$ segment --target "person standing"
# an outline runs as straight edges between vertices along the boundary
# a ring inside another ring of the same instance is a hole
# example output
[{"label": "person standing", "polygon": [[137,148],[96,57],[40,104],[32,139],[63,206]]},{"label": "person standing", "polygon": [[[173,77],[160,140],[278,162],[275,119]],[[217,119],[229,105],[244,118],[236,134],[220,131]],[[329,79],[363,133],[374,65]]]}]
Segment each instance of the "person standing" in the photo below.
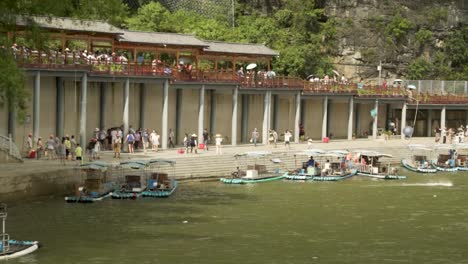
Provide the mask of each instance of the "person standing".
[{"label": "person standing", "polygon": [[172,129],[171,127],[169,130],[169,148],[175,148],[174,139],[175,141],[175,135],[173,130]]},{"label": "person standing", "polygon": [[209,134],[206,128],[205,128],[203,132],[203,136],[204,150],[207,151],[208,151],[208,150]]},{"label": "person standing", "polygon": [[77,143],[75,139],[75,136],[73,135],[72,134],[70,139],[71,147],[71,160],[75,160],[76,154],[76,149],[78,144]]},{"label": "person standing", "polygon": [[117,134],[116,138],[113,141],[114,157],[115,158],[120,158],[120,156],[122,140],[120,136],[120,135]]},{"label": "person standing", "polygon": [[75,152],[76,156],[76,160],[77,160],[79,165],[82,164],[82,149],[80,145],[78,144],[76,144]]},{"label": "person standing", "polygon": [[216,148],[216,154],[218,155],[222,155],[222,139],[223,141],[221,134],[216,134],[215,142]]},{"label": "person standing", "polygon": [[287,129],[284,135],[285,148],[286,146],[289,150],[290,148],[290,141],[292,136],[291,132]]},{"label": "person standing", "polygon": [[441,130],[442,143],[445,144],[446,144],[446,142],[447,132],[445,127],[442,127]]},{"label": "person standing", "polygon": [[[56,150],[55,149],[55,143],[53,135],[50,135],[49,138],[46,143],[46,148],[45,157],[47,157],[47,159],[55,159],[55,155],[54,155]],[[58,149],[57,150],[58,152]]]},{"label": "person standing", "polygon": [[66,151],[65,158],[67,161],[70,157],[71,160],[71,156],[72,144],[70,138],[67,134],[65,137],[65,143],[64,141]]},{"label": "person standing", "polygon": [[144,153],[146,153],[146,149],[147,149],[149,145],[148,144],[149,140],[148,142],[148,131],[149,130],[146,129],[142,130],[142,137],[141,135],[142,145]]},{"label": "person standing", "polygon": [[197,143],[197,138],[196,140],[197,135],[196,134],[192,134],[191,138],[190,139],[190,152],[193,153],[193,149],[195,148],[195,155],[197,152],[197,147],[196,149]]},{"label": "person standing", "polygon": [[33,146],[32,133],[29,133],[26,141],[26,145],[27,157],[29,157],[33,149]]},{"label": "person standing", "polygon": [[251,143],[254,143],[255,148],[256,147],[258,138],[259,136],[259,131],[258,133],[257,128],[254,128],[254,129],[251,136]]},{"label": "person standing", "polygon": [[151,134],[150,135],[150,139],[152,150],[156,150],[156,134],[155,130],[152,130]]},{"label": "person standing", "polygon": [[273,143],[275,148],[277,147],[278,135],[278,133],[274,130],[272,130]]},{"label": "person standing", "polygon": [[160,143],[160,136],[156,131],[155,133],[155,150],[157,153]]},{"label": "person standing", "polygon": [[128,153],[134,153],[134,143],[135,139],[134,134],[130,132],[127,136],[125,141],[127,142],[128,146]]}]

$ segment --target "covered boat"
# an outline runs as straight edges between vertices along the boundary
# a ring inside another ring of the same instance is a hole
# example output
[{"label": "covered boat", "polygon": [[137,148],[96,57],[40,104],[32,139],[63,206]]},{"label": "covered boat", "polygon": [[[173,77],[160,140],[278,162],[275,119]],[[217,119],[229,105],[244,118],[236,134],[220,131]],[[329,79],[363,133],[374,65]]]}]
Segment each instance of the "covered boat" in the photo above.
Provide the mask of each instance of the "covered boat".
[{"label": "covered boat", "polygon": [[232,174],[232,178],[221,178],[220,181],[227,184],[245,184],[267,182],[271,181],[280,180],[284,178],[285,174],[278,169],[271,171],[267,170],[266,164],[271,161],[277,164],[281,162],[279,159],[270,159],[272,153],[268,151],[253,151],[251,152],[247,152],[240,154],[236,154],[235,157],[238,163],[236,169]]},{"label": "covered boat", "polygon": [[406,176],[397,175],[398,169],[390,164],[389,162],[383,162],[380,160],[387,158],[391,158],[393,155],[376,152],[376,151],[361,150],[359,151],[355,151],[355,166],[358,175],[388,180],[401,179],[406,179]]},{"label": "covered boat", "polygon": [[436,173],[438,169],[432,168],[430,164],[432,152],[433,149],[421,144],[409,144],[408,147],[410,151],[410,158],[402,159],[401,162],[403,167],[411,171],[421,173]]},{"label": "covered boat", "polygon": [[154,170],[150,175],[147,186],[147,190],[143,191],[142,194],[143,197],[168,197],[174,193],[177,188],[178,184],[176,180],[174,179],[175,175],[175,166],[176,162],[174,160],[162,159],[153,159],[147,162],[150,170]]},{"label": "covered boat", "polygon": [[457,151],[456,163],[458,171],[468,171],[468,143],[458,143],[460,144],[456,144],[455,147]]},{"label": "covered boat", "polygon": [[0,204],[0,216],[2,223],[2,229],[0,245],[0,260],[6,260],[20,257],[31,253],[35,251],[39,248],[39,241],[26,241],[16,240],[10,239],[9,233],[6,233],[7,206],[4,204]]},{"label": "covered boat", "polygon": [[432,166],[439,171],[448,172],[454,172],[458,171],[458,168],[456,162],[456,149],[454,145],[448,144],[439,144],[434,146],[434,153],[436,154],[436,158],[432,160]]},{"label": "covered boat", "polygon": [[117,186],[116,187],[116,182],[108,180],[108,171],[111,166],[112,165],[108,163],[103,161],[96,161],[84,164],[79,167],[79,171],[84,179],[83,183],[75,189],[75,195],[65,197],[65,201],[72,203],[91,203],[96,201],[100,201],[110,196],[111,192],[113,192]]},{"label": "covered boat", "polygon": [[117,190],[110,195],[114,199],[134,199],[138,198],[147,187],[146,170],[148,166],[148,162],[141,160],[130,160],[119,163],[119,167],[123,176],[122,182]]}]

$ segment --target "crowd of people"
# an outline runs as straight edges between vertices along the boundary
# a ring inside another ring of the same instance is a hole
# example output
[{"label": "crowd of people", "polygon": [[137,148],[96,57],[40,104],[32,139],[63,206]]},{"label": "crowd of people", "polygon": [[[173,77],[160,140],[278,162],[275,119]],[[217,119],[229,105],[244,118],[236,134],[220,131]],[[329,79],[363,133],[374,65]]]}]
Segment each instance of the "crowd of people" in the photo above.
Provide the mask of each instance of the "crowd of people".
[{"label": "crowd of people", "polygon": [[435,142],[438,143],[446,144],[459,143],[468,143],[468,125],[465,127],[462,125],[457,129],[442,127],[443,128],[436,127],[434,131],[435,133]]}]

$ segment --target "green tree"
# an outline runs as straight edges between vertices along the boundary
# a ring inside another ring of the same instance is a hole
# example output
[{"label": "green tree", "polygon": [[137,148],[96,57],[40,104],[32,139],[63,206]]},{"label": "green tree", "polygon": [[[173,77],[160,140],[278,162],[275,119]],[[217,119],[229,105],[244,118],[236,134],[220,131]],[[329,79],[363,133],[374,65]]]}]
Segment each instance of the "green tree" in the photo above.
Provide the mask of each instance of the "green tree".
[{"label": "green tree", "polygon": [[432,71],[432,64],[427,59],[423,57],[419,57],[411,63],[408,67],[406,76],[408,79],[415,80],[425,79],[429,77]]}]

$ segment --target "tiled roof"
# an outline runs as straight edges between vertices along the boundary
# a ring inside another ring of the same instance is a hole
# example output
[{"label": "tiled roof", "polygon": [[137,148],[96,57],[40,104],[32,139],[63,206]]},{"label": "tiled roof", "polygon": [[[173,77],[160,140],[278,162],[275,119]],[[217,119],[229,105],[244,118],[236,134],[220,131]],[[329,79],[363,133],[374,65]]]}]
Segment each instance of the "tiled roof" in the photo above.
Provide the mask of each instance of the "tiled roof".
[{"label": "tiled roof", "polygon": [[251,44],[233,43],[213,41],[208,41],[205,43],[209,46],[203,50],[207,53],[211,52],[228,53],[240,54],[251,55],[277,56],[280,54],[278,52],[269,48],[262,44]]},{"label": "tiled roof", "polygon": [[204,47],[209,46],[204,42],[191,35],[183,34],[171,33],[149,32],[129,31],[123,30],[124,34],[120,38],[120,42],[143,43],[151,44],[168,45],[176,45],[193,46]]},{"label": "tiled roof", "polygon": [[[108,23],[103,21],[89,20],[82,20],[69,18],[59,17],[33,16],[29,17],[30,18],[42,28],[64,30],[74,31],[89,32],[105,33],[112,34],[121,34],[122,30]],[[18,15],[17,20],[17,25],[27,26],[27,18]]]}]

